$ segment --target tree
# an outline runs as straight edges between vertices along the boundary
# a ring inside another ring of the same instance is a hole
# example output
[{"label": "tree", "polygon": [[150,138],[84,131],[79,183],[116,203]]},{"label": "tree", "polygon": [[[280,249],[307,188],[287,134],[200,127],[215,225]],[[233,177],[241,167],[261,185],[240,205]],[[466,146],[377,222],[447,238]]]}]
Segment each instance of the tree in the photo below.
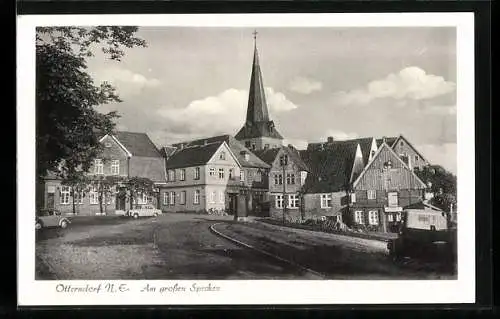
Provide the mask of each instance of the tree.
[{"label": "tree", "polygon": [[130,205],[132,208],[138,196],[143,195],[149,196],[153,195],[155,190],[154,186],[154,182],[147,178],[141,177],[131,177],[125,183],[127,188],[130,202]]},{"label": "tree", "polygon": [[433,205],[447,212],[450,212],[450,205],[452,205],[456,208],[457,201],[456,200],[456,189],[457,183],[456,176],[439,165],[431,165],[419,170],[415,170],[415,172],[419,178],[426,183],[430,184],[430,190],[434,195],[430,202]]},{"label": "tree", "polygon": [[129,48],[146,45],[145,41],[134,36],[138,27],[107,27],[103,26],[90,28],[72,27],[39,27],[36,31],[36,127],[37,173],[39,177],[43,177],[50,170],[60,177],[74,179],[76,175],[85,173],[90,167],[92,160],[103,150],[99,140],[102,135],[111,132],[115,126],[114,120],[119,117],[116,112],[100,113],[96,109],[99,105],[121,101],[112,86],[107,82],[96,85],[87,71],[87,59],[93,56],[92,49],[99,46],[110,59],[119,61],[124,55],[123,47]]}]

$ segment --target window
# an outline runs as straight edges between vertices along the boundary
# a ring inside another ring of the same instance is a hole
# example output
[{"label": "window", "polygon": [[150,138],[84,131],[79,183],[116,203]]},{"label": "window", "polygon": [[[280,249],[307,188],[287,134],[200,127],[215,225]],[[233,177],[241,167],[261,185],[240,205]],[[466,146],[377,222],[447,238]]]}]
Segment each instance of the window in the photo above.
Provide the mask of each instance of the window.
[{"label": "window", "polygon": [[321,208],[331,208],[332,206],[332,198],[331,194],[322,194],[321,197]]},{"label": "window", "polygon": [[195,204],[199,204],[200,202],[200,192],[199,190],[195,190],[194,192],[194,196],[193,203]]},{"label": "window", "polygon": [[245,175],[243,170],[240,170],[240,181],[244,181],[245,179]]},{"label": "window", "polygon": [[228,175],[229,177],[229,179],[233,179],[233,169],[229,169]]},{"label": "window", "polygon": [[111,175],[119,175],[120,160],[112,160],[111,165]]},{"label": "window", "polygon": [[212,191],[210,197],[210,201],[211,203],[215,203],[216,201],[216,192],[214,191]]},{"label": "window", "polygon": [[254,144],[252,144],[252,150],[256,150],[256,145]]},{"label": "window", "polygon": [[107,148],[109,148],[113,145],[109,142],[105,142],[105,147]]},{"label": "window", "polygon": [[200,178],[200,167],[196,167],[194,170],[194,178],[195,180],[199,180]]},{"label": "window", "polygon": [[179,203],[182,205],[185,205],[186,203],[186,191],[181,191],[180,194],[180,199]]},{"label": "window", "polygon": [[225,152],[223,151],[222,151],[219,156],[220,161],[221,160],[225,160],[226,158]]},{"label": "window", "polygon": [[275,185],[279,185],[277,184],[281,185],[283,183],[282,178],[282,174],[276,174],[275,173],[274,178]]},{"label": "window", "polygon": [[414,156],[415,160],[415,161],[419,161],[419,156],[417,155]]},{"label": "window", "polygon": [[83,199],[84,195],[83,191],[75,191],[74,193],[74,197],[73,199],[75,204],[83,204]]},{"label": "window", "polygon": [[68,186],[62,186],[61,188],[61,192],[60,203],[63,204],[69,204],[70,200],[70,187]]},{"label": "window", "polygon": [[219,168],[218,173],[219,180],[220,179],[224,179],[224,168]]},{"label": "window", "polygon": [[363,212],[361,211],[355,211],[355,222],[358,224],[364,224],[363,216]]},{"label": "window", "polygon": [[211,167],[210,169],[209,167],[209,176],[215,176],[215,168]]},{"label": "window", "polygon": [[356,195],[355,193],[351,193],[350,195],[351,203],[355,203],[356,201]]},{"label": "window", "polygon": [[146,193],[144,193],[140,195],[137,198],[137,204],[142,205],[147,204],[148,202],[148,197]]},{"label": "window", "polygon": [[90,204],[98,204],[98,194],[97,189],[94,185],[90,190],[89,195],[90,200]]},{"label": "window", "polygon": [[163,204],[165,205],[169,205],[169,192],[165,192],[164,195],[163,200]]},{"label": "window", "polygon": [[378,216],[378,211],[369,211],[369,224],[372,225],[378,225],[379,221]]},{"label": "window", "polygon": [[175,181],[175,170],[169,170],[168,173],[168,181]]},{"label": "window", "polygon": [[176,195],[175,192],[170,192],[170,204],[171,206],[175,205],[175,199]]},{"label": "window", "polygon": [[368,190],[367,192],[367,196],[369,200],[373,200],[376,199],[376,191],[374,190]]},{"label": "window", "polygon": [[393,222],[394,220],[393,214],[388,214],[387,217],[388,222]]},{"label": "window", "polygon": [[403,145],[404,147],[404,142],[402,140],[400,143],[401,148]]},{"label": "window", "polygon": [[250,141],[246,141],[245,143],[245,147],[250,148],[251,144]]},{"label": "window", "polygon": [[265,149],[269,149],[270,144],[269,146],[269,144],[265,144]]},{"label": "window", "polygon": [[401,215],[402,214],[398,213],[396,215],[396,221],[399,221],[397,222],[401,221]]},{"label": "window", "polygon": [[180,172],[180,179],[181,181],[185,181],[185,169],[181,169]]},{"label": "window", "polygon": [[388,194],[388,206],[393,207],[398,206],[398,193],[396,192],[391,192],[389,193]]},{"label": "window", "polygon": [[225,195],[224,191],[221,191],[219,194],[219,202],[221,203],[225,203]]},{"label": "window", "polygon": [[103,174],[103,163],[101,159],[95,159],[94,164],[94,173],[97,174]]},{"label": "window", "polygon": [[275,195],[275,207],[278,208],[283,208],[283,195]]},{"label": "window", "polygon": [[293,174],[287,173],[286,178],[286,183],[290,185],[291,184],[295,184],[295,175]]},{"label": "window", "polygon": [[290,208],[294,209],[299,208],[299,200],[298,195],[288,195],[288,203],[287,207]]}]

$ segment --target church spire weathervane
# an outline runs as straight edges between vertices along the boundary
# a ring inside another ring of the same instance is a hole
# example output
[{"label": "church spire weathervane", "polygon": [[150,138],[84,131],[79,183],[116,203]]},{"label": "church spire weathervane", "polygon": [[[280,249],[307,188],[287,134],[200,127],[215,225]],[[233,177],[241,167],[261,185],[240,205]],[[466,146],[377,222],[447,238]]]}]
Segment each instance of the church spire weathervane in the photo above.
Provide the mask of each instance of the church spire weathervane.
[{"label": "church spire weathervane", "polygon": [[255,30],[254,30],[252,34],[253,34],[254,42],[255,47],[256,45],[256,41],[258,32]]}]

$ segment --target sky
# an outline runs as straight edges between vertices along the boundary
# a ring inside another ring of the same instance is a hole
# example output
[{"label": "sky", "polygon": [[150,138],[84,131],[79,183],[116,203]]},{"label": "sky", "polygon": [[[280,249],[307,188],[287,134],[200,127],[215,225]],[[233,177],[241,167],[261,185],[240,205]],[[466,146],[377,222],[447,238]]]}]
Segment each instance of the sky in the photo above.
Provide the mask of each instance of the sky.
[{"label": "sky", "polygon": [[[456,175],[456,76],[456,29],[449,27],[351,27],[289,28],[258,28],[257,43],[262,74],[271,118],[287,143],[299,148],[305,148],[308,142],[324,141],[329,135],[338,140],[361,137],[404,136],[433,164],[441,165]],[[226,134],[234,135],[242,126],[245,119],[254,46],[253,29],[244,28],[188,27],[149,27],[139,29],[137,36],[147,41],[147,47],[127,49],[125,57],[119,62],[106,59],[100,54],[89,60],[89,71],[97,82],[108,81],[114,85],[123,102],[98,106],[101,112],[116,110],[122,116],[117,121],[117,129],[147,133],[158,147],[197,138]]]}]

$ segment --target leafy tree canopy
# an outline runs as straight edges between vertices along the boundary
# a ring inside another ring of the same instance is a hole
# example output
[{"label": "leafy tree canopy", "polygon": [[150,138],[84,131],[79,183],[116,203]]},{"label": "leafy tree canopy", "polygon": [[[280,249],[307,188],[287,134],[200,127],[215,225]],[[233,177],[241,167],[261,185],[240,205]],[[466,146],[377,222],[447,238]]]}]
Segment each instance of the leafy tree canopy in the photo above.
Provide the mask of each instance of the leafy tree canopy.
[{"label": "leafy tree canopy", "polygon": [[430,189],[434,196],[431,201],[431,204],[444,210],[449,212],[451,204],[456,209],[457,200],[456,199],[456,194],[457,180],[455,175],[438,165],[430,165],[432,166],[425,167],[421,170],[416,170],[415,173],[426,183],[430,183]]},{"label": "leafy tree canopy", "polygon": [[103,134],[112,132],[115,126],[114,120],[119,117],[116,112],[100,113],[94,108],[103,104],[121,101],[112,86],[106,82],[96,85],[87,71],[87,59],[93,56],[93,50],[98,46],[110,59],[119,61],[124,55],[123,48],[130,48],[138,46],[146,47],[145,41],[134,36],[138,27],[110,27],[103,26],[90,28],[72,27],[37,27],[36,38],[36,81],[37,169],[38,176],[44,176],[49,170],[64,178],[75,178],[80,173],[88,170],[92,161],[102,149],[99,139]]}]

